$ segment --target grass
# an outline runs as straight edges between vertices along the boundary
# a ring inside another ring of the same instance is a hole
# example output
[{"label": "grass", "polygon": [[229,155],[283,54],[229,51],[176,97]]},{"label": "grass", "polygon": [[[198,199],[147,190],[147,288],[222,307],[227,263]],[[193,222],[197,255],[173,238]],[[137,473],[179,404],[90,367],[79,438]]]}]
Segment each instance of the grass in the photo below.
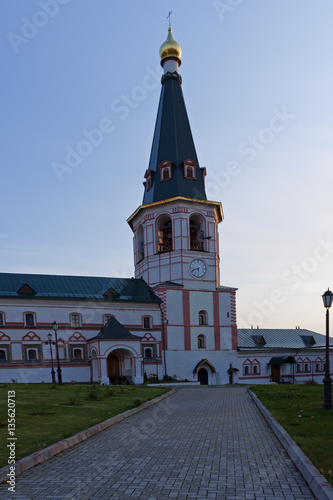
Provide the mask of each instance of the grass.
[{"label": "grass", "polygon": [[308,385],[286,385],[266,386],[260,385],[252,386],[251,389],[274,416],[304,452],[311,460],[316,467],[326,478],[332,487],[333,485],[333,409],[327,410],[321,408],[324,398],[324,390],[323,385]]},{"label": "grass", "polygon": [[8,391],[15,391],[16,411],[16,456],[17,460],[73,435],[78,432],[141,404],[170,390],[161,387],[153,388],[129,386],[110,386],[67,384],[61,386],[41,383],[43,384],[0,384],[0,468],[7,464],[8,450],[7,405]]}]

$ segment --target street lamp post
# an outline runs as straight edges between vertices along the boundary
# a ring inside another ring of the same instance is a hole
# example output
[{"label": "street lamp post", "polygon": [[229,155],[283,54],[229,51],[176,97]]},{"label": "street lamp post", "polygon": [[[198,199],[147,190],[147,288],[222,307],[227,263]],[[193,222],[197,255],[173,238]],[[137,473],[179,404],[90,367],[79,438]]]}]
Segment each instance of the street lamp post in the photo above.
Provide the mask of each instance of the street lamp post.
[{"label": "street lamp post", "polygon": [[58,325],[56,321],[54,321],[53,324],[53,329],[55,333],[55,339],[56,351],[57,365],[58,383],[60,385],[62,385],[62,371],[60,367],[59,353],[58,350],[58,339],[57,337]]},{"label": "street lamp post", "polygon": [[325,372],[325,376],[323,380],[324,386],[324,402],[322,406],[325,409],[332,409],[331,394],[331,388],[332,380],[330,376],[329,348],[329,308],[331,307],[333,300],[333,293],[329,289],[322,295],[324,306],[326,309],[326,355]]},{"label": "street lamp post", "polygon": [[52,382],[53,384],[56,383],[55,376],[55,374],[53,362],[52,345],[55,345],[55,343],[52,339],[52,334],[50,333],[46,336],[48,337],[48,341],[45,342],[46,345],[50,345],[51,363],[51,370]]},{"label": "street lamp post", "polygon": [[92,369],[92,356],[89,356],[90,370],[90,384],[94,383],[93,382]]}]

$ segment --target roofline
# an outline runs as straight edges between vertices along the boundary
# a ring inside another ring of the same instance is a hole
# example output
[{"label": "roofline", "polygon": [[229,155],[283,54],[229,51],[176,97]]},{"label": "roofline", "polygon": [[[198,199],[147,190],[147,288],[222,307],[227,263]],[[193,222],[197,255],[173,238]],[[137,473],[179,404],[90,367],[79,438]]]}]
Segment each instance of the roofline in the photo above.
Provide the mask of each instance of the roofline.
[{"label": "roofline", "polygon": [[[290,347],[274,347],[276,346],[266,347],[264,346],[261,348],[257,346],[255,347],[252,346],[248,347],[241,346],[237,346],[237,350],[240,351],[244,350],[249,350],[261,352],[274,351],[278,350],[281,351],[288,351],[294,350],[298,351],[303,350],[312,350],[325,349],[325,345],[321,345],[323,346],[313,346],[305,347],[307,346],[297,347],[294,346]],[[333,344],[330,344],[330,347],[333,347]]]},{"label": "roofline", "polygon": [[152,207],[161,205],[166,203],[170,203],[176,201],[188,201],[193,203],[197,203],[213,205],[218,209],[219,222],[223,222],[224,218],[223,210],[221,202],[217,202],[213,201],[190,198],[179,196],[143,205],[140,205],[131,216],[127,219],[127,223],[133,228],[132,221],[141,210]]}]

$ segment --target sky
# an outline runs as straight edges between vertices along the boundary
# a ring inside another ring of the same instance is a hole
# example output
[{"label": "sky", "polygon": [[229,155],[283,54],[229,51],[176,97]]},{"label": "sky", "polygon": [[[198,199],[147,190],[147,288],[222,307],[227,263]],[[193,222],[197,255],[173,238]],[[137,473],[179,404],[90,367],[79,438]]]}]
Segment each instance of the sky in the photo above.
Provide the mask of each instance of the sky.
[{"label": "sky", "polygon": [[132,234],[126,220],[142,202],[144,173],[148,165],[160,91],[159,47],[166,40],[170,10],[174,38],[181,44],[183,91],[200,165],[207,168],[206,187],[208,199],[222,202],[225,218],[220,228],[221,285],[238,287],[237,298],[238,327],[243,328],[306,328],[325,334],[325,312],[321,297],[328,287],[333,288],[332,129],[333,107],[333,3],[329,0],[159,0],[2,0],[0,6],[0,54],[2,63],[1,152],[0,272],[129,277],[134,275]]}]

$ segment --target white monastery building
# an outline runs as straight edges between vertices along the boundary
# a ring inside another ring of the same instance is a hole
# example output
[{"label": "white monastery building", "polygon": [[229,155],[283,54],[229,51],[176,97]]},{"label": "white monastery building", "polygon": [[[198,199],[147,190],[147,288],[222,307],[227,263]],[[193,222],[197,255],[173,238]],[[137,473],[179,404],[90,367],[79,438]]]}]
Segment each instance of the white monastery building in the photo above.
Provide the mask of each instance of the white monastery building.
[{"label": "white monastery building", "polygon": [[51,382],[51,355],[57,377],[57,350],[63,382],[100,381],[105,384],[119,382],[119,377],[126,377],[130,383],[142,384],[145,376],[161,379],[165,376],[208,384],[289,382],[298,383],[310,380],[323,381],[325,366],[325,336],[306,330],[281,330],[237,329],[236,312],[236,288],[220,285],[219,224],[224,220],[221,202],[207,200],[205,189],[206,168],[200,167],[186,110],[179,71],[181,63],[181,50],[169,27],[167,40],[159,50],[163,69],[161,93],[149,165],[145,173],[143,203],[127,220],[133,232],[135,279],[0,273],[0,382],[16,381],[22,383]]}]

